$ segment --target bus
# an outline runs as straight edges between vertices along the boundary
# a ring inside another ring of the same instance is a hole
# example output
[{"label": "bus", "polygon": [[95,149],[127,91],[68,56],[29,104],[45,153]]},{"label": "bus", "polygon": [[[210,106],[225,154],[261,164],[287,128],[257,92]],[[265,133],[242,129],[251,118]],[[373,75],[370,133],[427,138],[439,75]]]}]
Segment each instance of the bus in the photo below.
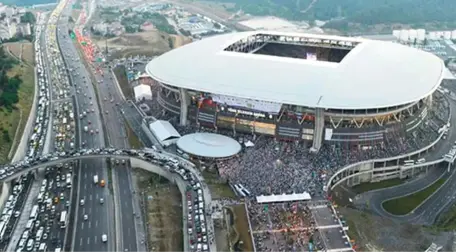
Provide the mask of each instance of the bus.
[{"label": "bus", "polygon": [[237,184],[234,184],[234,187],[235,191],[238,195],[238,196],[242,197],[246,197],[246,195],[243,191],[241,187]]},{"label": "bus", "polygon": [[32,208],[31,215],[30,213],[30,218],[28,219],[36,220],[38,216],[39,205],[38,207],[38,205],[34,205]]},{"label": "bus", "polygon": [[67,222],[67,213],[66,211],[62,211],[60,218],[60,225],[62,229],[65,228],[66,228]]},{"label": "bus", "polygon": [[248,197],[252,194],[241,184],[239,184],[239,186],[242,192]]}]

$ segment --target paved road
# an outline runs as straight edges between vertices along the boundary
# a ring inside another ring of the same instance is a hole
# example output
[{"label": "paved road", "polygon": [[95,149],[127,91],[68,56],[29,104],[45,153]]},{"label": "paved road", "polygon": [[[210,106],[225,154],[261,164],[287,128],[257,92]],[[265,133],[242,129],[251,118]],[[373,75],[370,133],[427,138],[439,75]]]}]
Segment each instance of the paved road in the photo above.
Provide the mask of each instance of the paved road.
[{"label": "paved road", "polygon": [[[125,130],[124,120],[118,105],[122,102],[120,91],[116,86],[114,82],[114,77],[108,68],[104,68],[96,72],[96,77],[98,84],[99,93],[105,97],[100,97],[101,101],[101,105],[103,112],[103,118],[107,128],[108,141],[110,145],[119,148],[126,148],[130,147],[128,141],[127,134]],[[127,163],[124,168],[116,169],[112,169],[117,182],[114,186],[116,187],[116,194],[119,204],[119,211],[121,238],[119,250],[138,251],[145,251],[145,247],[139,244],[139,248],[135,224],[135,211],[133,207],[135,198],[132,192],[133,188],[131,178],[131,168]]]},{"label": "paved road", "polygon": [[[360,207],[368,205],[373,212],[379,215],[388,217],[400,221],[418,224],[427,225],[433,224],[438,216],[451,205],[456,202],[456,176],[453,170],[449,174],[447,171],[447,164],[444,163],[429,171],[429,173],[403,185],[364,193],[356,197],[354,203]],[[401,197],[419,191],[435,182],[440,176],[449,176],[448,180],[432,197],[427,200],[413,212],[404,216],[394,216],[384,210],[382,206],[382,202],[394,198]],[[447,153],[456,140],[456,132],[454,128],[450,128],[448,138],[438,145],[433,152],[426,157],[427,161],[440,159],[443,155]],[[451,110],[451,125],[456,125],[456,101],[449,99]]]},{"label": "paved road", "polygon": [[[96,159],[82,162],[78,170],[79,184],[77,185],[78,197],[72,202],[78,205],[76,209],[76,213],[74,226],[75,230],[73,242],[73,251],[110,251],[114,250],[115,233],[114,222],[114,206],[113,197],[107,186],[103,188],[94,184],[93,177],[98,174],[99,180],[104,179],[108,183],[108,173],[105,160]],[[62,18],[63,22],[59,24],[58,40],[62,50],[67,66],[70,71],[79,110],[77,116],[81,127],[81,145],[86,148],[95,148],[104,146],[103,128],[102,123],[94,89],[90,79],[89,74],[81,62],[79,55],[73,43],[68,34],[67,18]],[[108,240],[107,245],[100,240],[104,233],[108,236]],[[68,16],[72,8],[69,4],[64,11]],[[82,120],[79,116],[85,111],[86,115]],[[83,217],[86,213],[89,219],[84,222]],[[80,205],[81,198],[85,201],[84,207]],[[83,130],[86,125],[89,129],[87,133]],[[103,198],[104,204],[99,203],[101,198]]]}]

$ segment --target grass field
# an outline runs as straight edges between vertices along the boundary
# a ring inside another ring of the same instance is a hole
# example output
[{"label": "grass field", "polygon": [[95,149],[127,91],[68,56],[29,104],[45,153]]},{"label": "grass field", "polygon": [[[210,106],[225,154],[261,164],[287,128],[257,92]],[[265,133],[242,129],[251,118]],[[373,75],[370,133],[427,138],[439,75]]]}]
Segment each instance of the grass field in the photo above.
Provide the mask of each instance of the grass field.
[{"label": "grass field", "polygon": [[122,92],[128,100],[134,98],[133,88],[129,85],[126,73],[126,70],[124,66],[117,66],[117,67],[113,69],[113,71],[115,75],[120,86]]},{"label": "grass field", "polygon": [[[9,76],[19,75],[22,80],[18,93],[19,97],[19,101],[16,105],[16,109],[9,111],[2,109],[0,111],[0,128],[7,130],[10,141],[0,141],[0,163],[4,163],[10,161],[14,153],[15,148],[17,148],[18,142],[23,133],[32,106],[35,88],[34,79],[34,68],[32,67],[34,58],[33,51],[33,47],[31,43],[24,43],[23,48],[20,42],[16,43],[9,43],[8,47],[10,51],[16,57],[24,61],[18,64],[11,69],[8,73]],[[12,155],[9,157],[10,151]]]},{"label": "grass field", "polygon": [[363,183],[359,185],[352,187],[352,191],[353,190],[358,194],[369,191],[386,188],[391,187],[402,184],[403,182],[403,180],[397,178],[395,179],[385,180],[383,181],[371,183]]},{"label": "grass field", "polygon": [[447,231],[451,231],[456,230],[456,206],[453,206],[450,210],[441,216],[440,217],[436,223],[435,228],[440,229]]},{"label": "grass field", "polygon": [[207,184],[210,189],[211,193],[213,199],[230,198],[236,198],[235,194],[231,188],[227,183],[223,183],[219,180],[218,175],[210,172],[204,171],[203,176]]},{"label": "grass field", "polygon": [[230,207],[233,211],[234,219],[234,227],[236,230],[239,236],[239,241],[243,242],[242,250],[245,251],[253,251],[253,245],[250,234],[247,216],[244,205],[234,205]]},{"label": "grass field", "polygon": [[[182,228],[183,224],[182,213],[182,197],[178,188],[165,179],[155,174],[144,171],[145,170],[135,169],[135,176],[137,179],[137,184],[141,192],[144,192],[144,199],[147,207],[146,211],[148,238],[150,251],[183,251],[183,232]],[[147,199],[149,195],[153,198],[151,200]]]},{"label": "grass field", "polygon": [[125,119],[125,124],[126,128],[127,136],[129,143],[130,147],[134,149],[140,149],[144,148],[144,145],[139,139],[131,128],[127,121]]},{"label": "grass field", "polygon": [[382,203],[383,208],[388,212],[395,215],[404,215],[410,213],[433,193],[439,189],[443,185],[447,178],[441,178],[428,187],[420,191],[407,196],[386,201]]}]

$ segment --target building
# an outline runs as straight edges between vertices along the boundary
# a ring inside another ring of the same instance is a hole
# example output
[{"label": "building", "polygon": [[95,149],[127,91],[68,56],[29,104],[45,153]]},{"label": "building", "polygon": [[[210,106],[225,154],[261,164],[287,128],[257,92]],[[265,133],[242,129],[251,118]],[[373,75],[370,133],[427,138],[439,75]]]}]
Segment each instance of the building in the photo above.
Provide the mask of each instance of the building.
[{"label": "building", "polygon": [[23,36],[27,36],[32,34],[30,23],[21,23],[17,25],[17,32],[21,33]]},{"label": "building", "polygon": [[152,100],[152,93],[151,88],[149,85],[143,84],[137,85],[139,86],[134,87],[135,100],[138,102],[140,102],[144,100]]},{"label": "building", "polygon": [[[418,127],[428,115],[428,109],[432,106],[433,96],[444,78],[445,66],[443,61],[435,55],[395,43],[357,38],[268,31],[251,31],[210,37],[176,49],[155,58],[146,66],[146,71],[159,85],[158,103],[167,111],[180,117],[180,124],[195,123],[207,127],[224,128],[239,132],[271,135],[278,139],[293,141],[307,141],[316,152],[323,143],[346,143],[357,148],[370,148],[376,143],[383,142],[393,134],[404,134]],[[198,65],[192,61],[183,59],[198,59]]]},{"label": "building", "polygon": [[4,20],[6,21],[0,23],[0,39],[4,40],[5,39],[9,39],[15,36],[17,32],[17,26],[15,22],[12,22],[8,19]]}]

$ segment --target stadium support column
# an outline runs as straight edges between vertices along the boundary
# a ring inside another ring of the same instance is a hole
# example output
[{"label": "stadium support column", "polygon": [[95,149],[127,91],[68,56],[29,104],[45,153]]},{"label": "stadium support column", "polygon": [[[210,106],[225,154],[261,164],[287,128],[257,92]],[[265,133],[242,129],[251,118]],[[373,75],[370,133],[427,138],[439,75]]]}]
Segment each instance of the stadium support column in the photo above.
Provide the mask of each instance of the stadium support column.
[{"label": "stadium support column", "polygon": [[187,122],[188,109],[189,103],[189,97],[188,93],[186,89],[181,88],[179,89],[180,95],[180,125],[182,126],[186,126]]},{"label": "stadium support column", "polygon": [[432,109],[433,96],[431,95],[429,95],[427,99],[427,103],[428,109]]},{"label": "stadium support column", "polygon": [[324,110],[321,108],[317,108],[315,114],[315,119],[314,126],[315,124],[313,139],[313,144],[312,148],[314,151],[318,151],[320,148],[322,144],[323,139],[324,121]]}]

